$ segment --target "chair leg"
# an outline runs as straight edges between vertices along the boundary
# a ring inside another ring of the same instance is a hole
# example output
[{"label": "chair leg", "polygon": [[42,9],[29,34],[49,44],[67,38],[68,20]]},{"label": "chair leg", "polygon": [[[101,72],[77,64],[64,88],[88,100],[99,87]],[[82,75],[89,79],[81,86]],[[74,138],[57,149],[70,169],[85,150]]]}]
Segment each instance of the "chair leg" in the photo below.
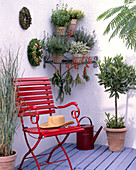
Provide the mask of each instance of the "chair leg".
[{"label": "chair leg", "polygon": [[68,133],[62,141],[61,143],[57,136],[55,136],[58,143],[58,145],[54,147],[52,151],[51,151],[49,156],[46,162],[49,163],[49,161],[54,151],[59,147],[61,147],[61,148],[66,156],[67,159],[71,170],[73,170],[70,160],[67,153],[66,152],[63,146],[62,145],[66,140],[68,138],[69,134]]},{"label": "chair leg", "polygon": [[33,152],[38,145],[41,140],[41,138],[38,138],[38,139],[34,146],[31,148],[28,142],[28,141],[25,131],[24,134],[27,146],[28,146],[29,150],[24,156],[19,167],[18,168],[18,169],[22,169],[21,168],[23,164],[25,159],[28,159],[26,157],[31,153],[37,165],[38,169],[39,170],[40,170],[40,166],[38,162],[36,157]]}]

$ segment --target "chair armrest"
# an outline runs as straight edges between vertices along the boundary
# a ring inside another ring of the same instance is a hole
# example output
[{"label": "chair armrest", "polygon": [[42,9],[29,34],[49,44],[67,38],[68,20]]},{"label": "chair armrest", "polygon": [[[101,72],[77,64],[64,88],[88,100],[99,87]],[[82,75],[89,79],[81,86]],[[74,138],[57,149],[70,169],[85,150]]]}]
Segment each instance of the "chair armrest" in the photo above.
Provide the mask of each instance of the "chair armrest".
[{"label": "chair armrest", "polygon": [[[75,118],[79,127],[80,125],[80,124],[77,118],[78,118],[80,114],[80,110],[78,106],[77,102],[69,102],[71,103],[67,103],[66,105],[54,107],[57,109],[65,108],[73,105],[75,106],[77,110],[73,110],[71,111],[71,115],[74,120]],[[78,113],[78,114],[77,115],[77,113]]]}]

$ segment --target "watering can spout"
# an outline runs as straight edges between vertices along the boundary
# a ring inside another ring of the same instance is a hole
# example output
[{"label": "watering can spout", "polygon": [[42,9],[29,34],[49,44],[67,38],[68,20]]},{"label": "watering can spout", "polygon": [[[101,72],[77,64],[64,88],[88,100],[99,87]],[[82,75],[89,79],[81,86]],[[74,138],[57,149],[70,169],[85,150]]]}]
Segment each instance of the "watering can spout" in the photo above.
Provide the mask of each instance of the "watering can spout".
[{"label": "watering can spout", "polygon": [[97,138],[99,134],[102,129],[102,125],[96,133],[94,137],[92,138],[91,143],[94,144],[94,143]]}]

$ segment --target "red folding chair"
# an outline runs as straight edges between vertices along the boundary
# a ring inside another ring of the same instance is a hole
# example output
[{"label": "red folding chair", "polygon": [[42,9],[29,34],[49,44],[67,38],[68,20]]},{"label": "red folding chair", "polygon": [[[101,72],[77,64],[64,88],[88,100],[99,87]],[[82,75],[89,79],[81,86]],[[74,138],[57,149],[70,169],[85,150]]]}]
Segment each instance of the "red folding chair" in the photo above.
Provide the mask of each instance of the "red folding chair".
[{"label": "red folding chair", "polygon": [[[39,170],[40,170],[40,166],[42,166],[53,163],[66,160],[68,161],[71,170],[72,170],[72,166],[69,158],[67,153],[63,146],[64,141],[65,142],[71,132],[72,133],[73,133],[85,130],[80,126],[78,119],[78,118],[80,114],[80,110],[77,103],[75,102],[71,102],[63,106],[59,106],[55,107],[51,88],[51,84],[48,77],[34,77],[32,78],[18,78],[17,81],[17,100],[16,98],[17,107],[19,108],[19,112],[18,116],[20,117],[22,125],[22,129],[24,133],[25,140],[28,147],[28,150],[24,156],[18,169],[22,169],[21,168],[25,159],[28,159],[33,157],[36,163]],[[60,109],[68,107],[74,105],[76,109],[71,111],[71,114],[72,118],[76,120],[76,124],[74,127],[73,125],[66,128],[64,127],[52,129],[43,129],[39,127],[39,122],[40,116],[45,114],[49,114],[49,116],[52,116],[56,109]],[[39,164],[37,158],[40,155],[35,155],[34,152],[41,140],[48,137],[52,137],[53,135],[56,139],[58,143],[52,150],[49,154],[48,158],[45,162],[44,164]],[[50,160],[53,153],[59,146],[62,149],[66,157],[66,159],[60,160],[54,161],[56,162],[51,162]],[[28,141],[28,135],[32,136],[31,137],[36,139],[35,143],[33,147],[31,147],[29,142]],[[31,117],[30,118],[30,122],[36,126],[30,126],[29,128],[24,119],[27,116]],[[58,135],[65,135],[64,139],[61,141],[59,140]],[[36,138],[35,136],[36,133],[39,136]],[[27,155],[32,154],[32,157],[31,157]]]}]

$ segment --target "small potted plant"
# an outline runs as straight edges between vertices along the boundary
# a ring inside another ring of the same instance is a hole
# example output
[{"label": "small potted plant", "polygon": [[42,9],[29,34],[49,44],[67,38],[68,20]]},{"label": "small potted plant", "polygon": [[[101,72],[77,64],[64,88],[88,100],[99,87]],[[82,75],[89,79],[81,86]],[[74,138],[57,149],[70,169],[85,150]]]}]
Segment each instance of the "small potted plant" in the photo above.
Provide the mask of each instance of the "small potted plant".
[{"label": "small potted plant", "polygon": [[65,35],[66,31],[66,26],[68,26],[70,22],[70,16],[67,10],[67,4],[65,5],[63,4],[61,9],[60,10],[58,5],[57,4],[56,10],[52,10],[51,23],[53,23],[56,28],[56,34],[59,35]]},{"label": "small potted plant", "polygon": [[[94,46],[96,42],[95,38],[96,38],[95,30],[94,32],[93,30],[93,34],[91,34],[86,30],[82,27],[80,29],[76,30],[74,35],[74,39],[77,43],[79,41],[85,43],[86,43],[86,44],[90,49],[91,50]],[[84,57],[83,62],[85,62],[87,52],[85,55],[84,53]]]},{"label": "small potted plant", "polygon": [[113,151],[119,152],[123,150],[124,146],[125,136],[126,132],[128,129],[129,128],[125,127],[124,117],[119,117],[118,114],[117,102],[120,94],[125,94],[127,93],[129,89],[135,89],[134,86],[136,83],[136,74],[135,70],[131,64],[130,66],[125,62],[123,60],[123,56],[119,55],[117,55],[113,58],[110,57],[106,58],[105,56],[103,64],[99,59],[98,65],[99,64],[100,73],[95,75],[99,78],[98,84],[103,85],[105,89],[105,92],[109,92],[110,93],[109,98],[115,97],[115,116],[114,114],[111,118],[110,115],[110,113],[106,113],[107,118],[106,121],[106,127],[104,128],[107,134],[107,136],[109,147],[110,150]]},{"label": "small potted plant", "polygon": [[84,18],[85,15],[83,14],[85,13],[80,10],[75,9],[71,8],[70,9],[68,12],[68,13],[70,16],[71,21],[69,27],[68,26],[68,31],[71,32],[72,36],[75,32],[75,28],[76,28],[77,21],[83,18]]},{"label": "small potted plant", "polygon": [[45,49],[48,53],[52,54],[53,58],[53,62],[56,63],[61,63],[63,58],[65,52],[66,53],[68,50],[69,46],[67,42],[67,39],[65,37],[55,36],[57,37],[53,36],[47,36],[47,39],[45,43]]},{"label": "small potted plant", "polygon": [[79,42],[73,41],[72,40],[70,47],[70,51],[69,51],[73,56],[73,62],[77,63],[81,63],[83,59],[83,55],[88,52],[89,48],[90,49],[86,44],[86,43],[81,42],[77,41]]},{"label": "small potted plant", "polygon": [[13,80],[15,81],[15,85],[18,74],[18,52],[16,57],[12,56],[11,52],[9,51],[8,57],[1,56],[0,59],[1,63],[0,74],[0,169],[9,169],[14,169],[16,157],[17,157],[17,153],[14,151],[13,150],[14,136],[16,132],[17,125],[18,109],[17,107],[16,109],[16,102],[15,104],[17,91],[16,85],[14,86],[13,85]]}]

